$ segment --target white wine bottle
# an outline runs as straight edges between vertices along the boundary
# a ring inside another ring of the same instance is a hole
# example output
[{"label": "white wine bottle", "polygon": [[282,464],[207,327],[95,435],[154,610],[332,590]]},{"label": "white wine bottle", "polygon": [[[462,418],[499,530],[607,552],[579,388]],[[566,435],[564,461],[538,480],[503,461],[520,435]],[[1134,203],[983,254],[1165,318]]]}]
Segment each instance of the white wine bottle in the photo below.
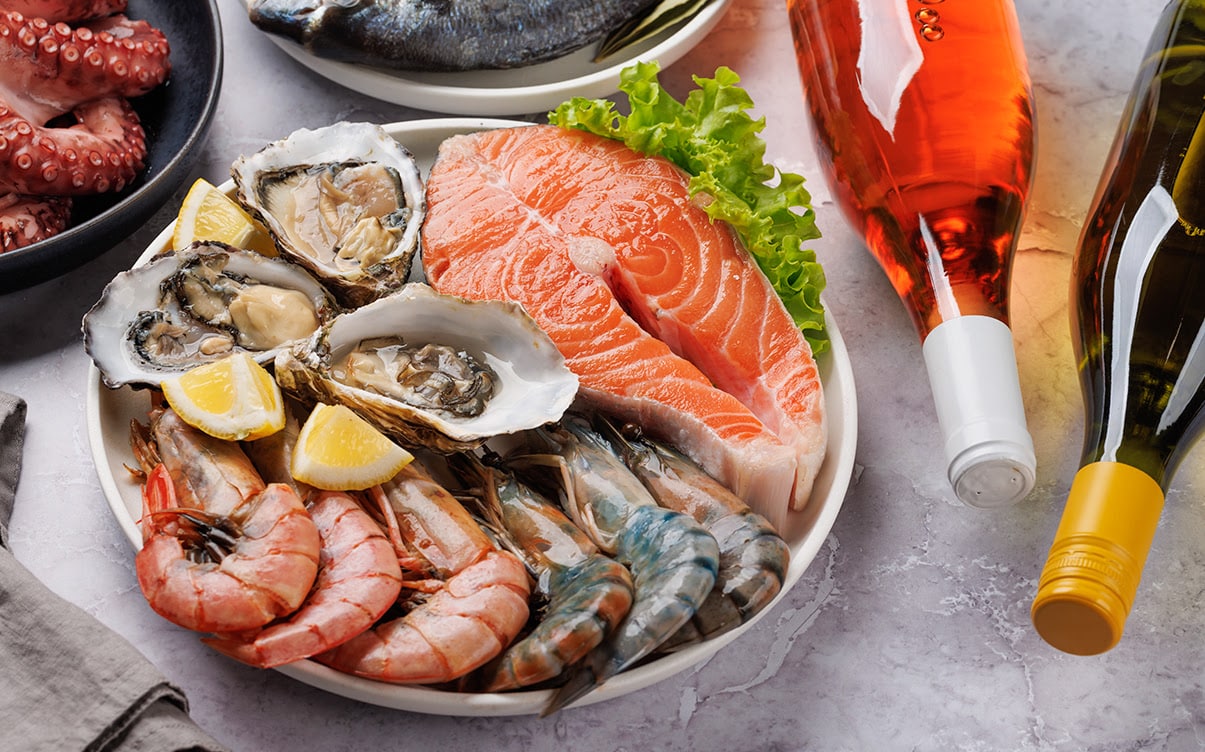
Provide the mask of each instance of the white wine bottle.
[{"label": "white wine bottle", "polygon": [[1151,37],[1081,236],[1074,264],[1071,297],[1073,336],[1086,412],[1082,457],[1032,605],[1032,619],[1039,634],[1056,649],[1082,656],[1110,650],[1121,638],[1170,483],[1180,463],[1205,424],[1205,0],[1179,0],[1167,4]]}]

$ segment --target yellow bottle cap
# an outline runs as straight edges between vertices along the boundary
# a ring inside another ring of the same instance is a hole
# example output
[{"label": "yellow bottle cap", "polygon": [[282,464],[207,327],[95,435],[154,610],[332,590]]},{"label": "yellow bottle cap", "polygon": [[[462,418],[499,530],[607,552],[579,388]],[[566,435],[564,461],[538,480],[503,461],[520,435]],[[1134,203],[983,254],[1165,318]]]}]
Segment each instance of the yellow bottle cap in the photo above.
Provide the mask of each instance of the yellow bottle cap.
[{"label": "yellow bottle cap", "polygon": [[1031,617],[1038,634],[1055,648],[1075,655],[1095,655],[1111,649],[1120,640],[1162,509],[1164,495],[1158,483],[1147,474],[1131,466],[1114,462],[1096,462],[1083,467],[1076,475],[1032,604]]}]

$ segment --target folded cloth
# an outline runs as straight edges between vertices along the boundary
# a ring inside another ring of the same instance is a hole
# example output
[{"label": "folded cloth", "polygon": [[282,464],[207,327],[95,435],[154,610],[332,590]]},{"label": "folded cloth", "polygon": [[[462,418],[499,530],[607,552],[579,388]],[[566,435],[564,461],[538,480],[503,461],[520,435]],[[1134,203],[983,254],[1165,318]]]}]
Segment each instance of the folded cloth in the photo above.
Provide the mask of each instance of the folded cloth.
[{"label": "folded cloth", "polygon": [[16,490],[21,467],[26,409],[25,402],[17,397],[0,392],[0,548],[7,549],[8,545],[7,527],[12,514]]},{"label": "folded cloth", "polygon": [[199,752],[220,752],[226,749],[200,730],[188,715],[186,697],[129,643],[78,607],[52,593],[9,553],[7,525],[11,517],[20,470],[26,407],[23,400],[0,392],[0,747],[27,751],[152,752],[195,750]]}]

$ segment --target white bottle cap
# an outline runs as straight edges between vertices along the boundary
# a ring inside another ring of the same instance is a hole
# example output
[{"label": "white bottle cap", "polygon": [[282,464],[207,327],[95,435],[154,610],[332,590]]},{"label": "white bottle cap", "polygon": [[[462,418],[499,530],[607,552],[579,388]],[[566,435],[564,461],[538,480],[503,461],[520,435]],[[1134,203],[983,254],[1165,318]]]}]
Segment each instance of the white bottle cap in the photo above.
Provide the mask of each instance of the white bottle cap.
[{"label": "white bottle cap", "polygon": [[990,316],[970,315],[947,320],[932,330],[924,341],[923,351],[939,422],[944,437],[949,480],[959,498],[970,506],[984,508],[1007,506],[1021,500],[1032,490],[1036,479],[1036,460],[1031,437],[1027,429],[1011,332],[1006,324]]}]

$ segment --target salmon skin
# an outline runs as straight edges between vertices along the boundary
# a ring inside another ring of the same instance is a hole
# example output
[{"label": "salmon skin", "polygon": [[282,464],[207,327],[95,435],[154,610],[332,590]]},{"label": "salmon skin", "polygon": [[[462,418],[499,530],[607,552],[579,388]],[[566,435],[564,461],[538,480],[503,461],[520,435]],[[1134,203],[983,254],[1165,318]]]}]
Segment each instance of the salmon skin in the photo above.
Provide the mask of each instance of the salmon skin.
[{"label": "salmon skin", "polygon": [[654,0],[506,0],[491,3],[469,0],[253,0],[248,9],[250,21],[260,29],[295,41],[316,57],[410,71],[454,71],[515,68],[556,58],[599,41],[610,31],[650,6]]},{"label": "salmon skin", "polygon": [[536,125],[453,136],[442,143],[428,180],[422,255],[428,281],[440,292],[469,297],[517,300],[552,338],[580,380],[580,397],[619,420],[631,421],[686,453],[781,530],[789,510],[805,506],[825,451],[827,434],[820,377],[808,343],[765,278],[726,223],[713,223],[688,195],[688,176],[666,160],[639,155],[619,142],[579,131]]}]

